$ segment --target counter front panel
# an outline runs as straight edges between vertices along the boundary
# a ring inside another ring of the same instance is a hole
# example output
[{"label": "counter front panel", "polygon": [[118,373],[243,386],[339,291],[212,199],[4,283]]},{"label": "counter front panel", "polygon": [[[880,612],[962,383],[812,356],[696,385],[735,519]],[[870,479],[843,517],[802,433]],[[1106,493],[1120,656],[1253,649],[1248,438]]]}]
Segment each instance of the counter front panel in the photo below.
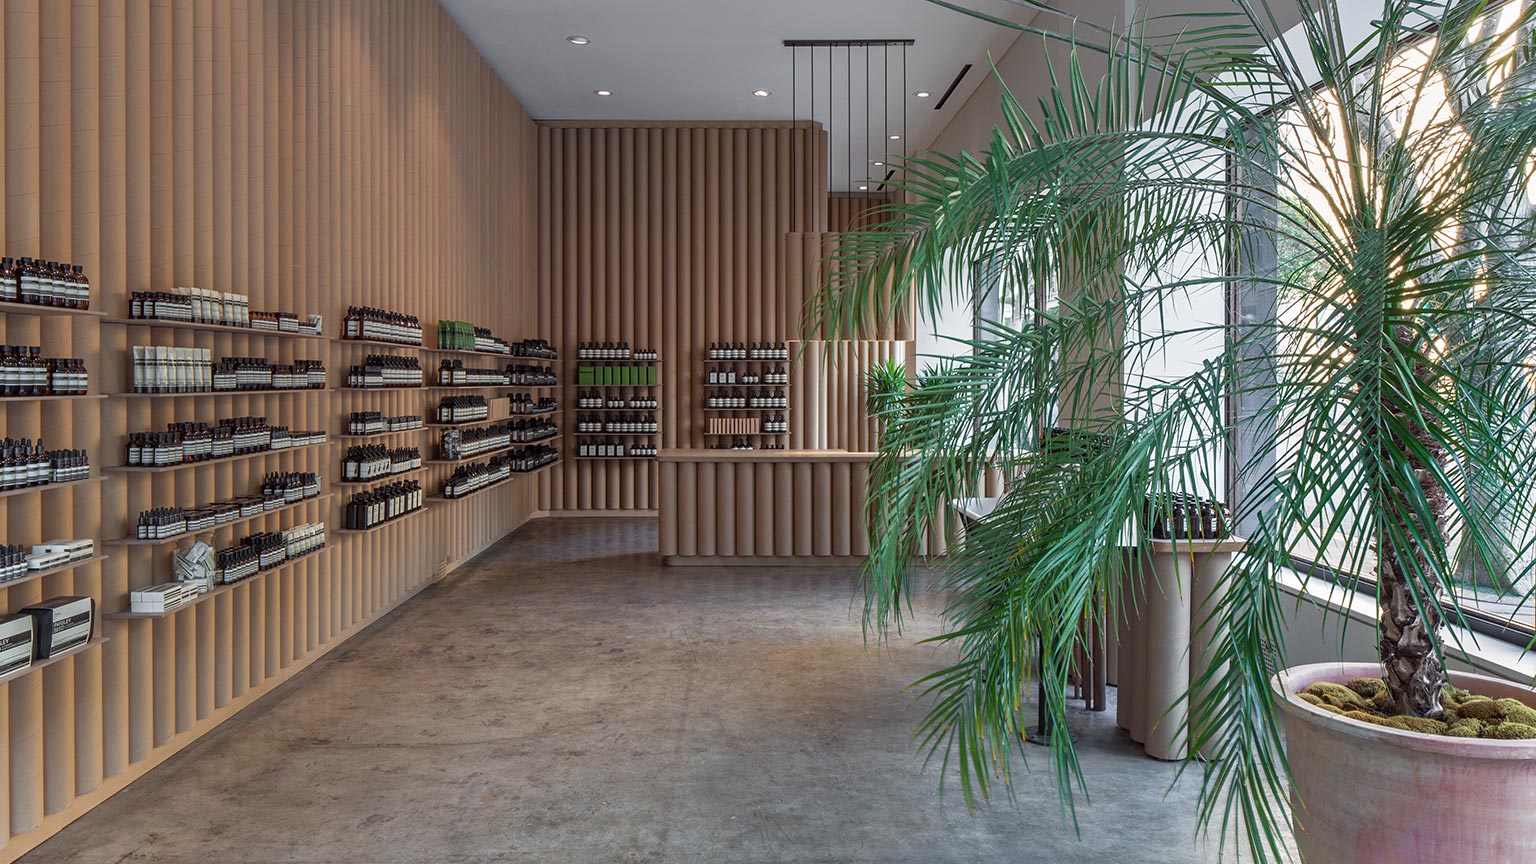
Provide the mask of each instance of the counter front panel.
[{"label": "counter front panel", "polygon": [[663,450],[658,459],[660,473],[659,542],[661,555],[667,564],[808,564],[857,563],[869,550],[864,515],[868,467],[875,453],[839,451],[797,451]]}]

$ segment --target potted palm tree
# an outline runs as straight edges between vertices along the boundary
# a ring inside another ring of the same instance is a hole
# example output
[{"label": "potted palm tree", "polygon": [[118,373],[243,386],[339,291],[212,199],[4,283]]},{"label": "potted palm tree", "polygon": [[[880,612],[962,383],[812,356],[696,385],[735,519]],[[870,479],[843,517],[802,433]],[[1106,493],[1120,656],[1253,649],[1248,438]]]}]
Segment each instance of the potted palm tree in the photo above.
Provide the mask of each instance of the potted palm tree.
[{"label": "potted palm tree", "polygon": [[[1036,296],[1042,272],[1059,281],[1059,301],[1016,328],[992,328],[903,388],[887,387],[873,404],[883,429],[869,484],[871,551],[863,570],[868,625],[882,635],[899,628],[928,524],[987,466],[1003,465],[1016,480],[995,511],[952,548],[937,581],[954,662],[921,681],[932,707],[918,730],[920,745],[955,773],[967,802],[1012,782],[1025,709],[1038,683],[1047,715],[1065,724],[1069,676],[1085,645],[1084,617],[1135,618],[1157,577],[1126,565],[1126,546],[1145,546],[1148,501],[1184,492],[1228,501],[1245,544],[1192,624],[1208,643],[1185,692],[1190,752],[1203,752],[1200,824],[1263,861],[1288,857],[1291,832],[1305,861],[1536,860],[1536,834],[1524,824],[1536,802],[1536,701],[1530,688],[1446,671],[1463,653],[1471,584],[1529,592],[1536,481],[1532,364],[1536,354],[1536,44],[1531,3],[1470,0],[1295,1],[1303,23],[1285,38],[1271,31],[1280,0],[1234,0],[1231,15],[1194,18],[1176,30],[1146,21],[1121,31],[1020,26],[1053,50],[1052,88],[1037,105],[1025,106],[1004,88],[1001,123],[982,154],[928,154],[906,161],[881,228],[842,236],[811,314],[812,326],[857,337],[874,318],[968,304],[978,262],[1003,274],[992,289]],[[1376,657],[1365,662],[1285,669],[1289,584],[1323,581],[1377,601]],[[1068,808],[1085,784],[1070,735],[1051,738],[1051,767]],[[1051,424],[1093,435],[1094,448],[1035,447]]]}]

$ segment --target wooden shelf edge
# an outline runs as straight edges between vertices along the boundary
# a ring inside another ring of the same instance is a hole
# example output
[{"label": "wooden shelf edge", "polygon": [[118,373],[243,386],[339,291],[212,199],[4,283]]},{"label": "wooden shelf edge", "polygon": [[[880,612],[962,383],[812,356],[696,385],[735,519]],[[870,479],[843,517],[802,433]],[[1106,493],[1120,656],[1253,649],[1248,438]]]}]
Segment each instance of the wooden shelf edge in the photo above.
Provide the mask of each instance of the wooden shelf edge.
[{"label": "wooden shelf edge", "polygon": [[251,516],[244,517],[207,529],[179,534],[173,537],[149,540],[142,540],[135,538],[116,538],[103,541],[104,545],[127,547],[150,547],[171,544],[187,539],[210,535],[223,528],[232,528],[265,517],[289,511],[310,503],[317,503],[333,497],[337,493],[324,493],[320,495],[308,498]]},{"label": "wooden shelf edge", "polygon": [[142,474],[163,473],[197,467],[203,467],[234,463],[240,461],[265,457],[273,455],[305,451],[326,446],[332,441],[328,437],[326,441],[274,450],[266,450],[198,462],[185,462],[171,466],[114,466],[103,469],[105,473]]},{"label": "wooden shelf edge", "polygon": [[27,402],[86,400],[102,400],[108,397],[104,394],[76,394],[71,395],[27,396],[0,396],[0,402],[12,402],[16,403]]},{"label": "wooden shelf edge", "polygon": [[323,334],[311,334],[277,330],[269,330],[247,327],[196,322],[124,317],[105,317],[102,323],[120,326],[155,327],[194,330],[256,336],[317,341],[331,341]]},{"label": "wooden shelf edge", "polygon": [[411,476],[426,471],[426,459],[421,467],[414,468],[403,472],[389,474],[366,480],[336,480],[334,485],[352,487],[369,487],[393,481],[397,479]]},{"label": "wooden shelf edge", "polygon": [[96,636],[81,645],[45,659],[36,661],[26,668],[17,670],[0,677],[0,684],[5,684],[25,676],[30,673],[47,667],[55,663],[85,652],[110,640],[104,636]]},{"label": "wooden shelf edge", "polygon": [[104,613],[100,616],[105,620],[121,621],[142,620],[158,620],[168,618],[246,584],[250,584],[261,578],[279,573],[302,562],[319,557],[332,548],[329,543],[323,547],[295,558],[289,559],[276,567],[259,572],[251,576],[233,583],[221,585],[199,596],[195,599],[165,612],[153,613],[137,613],[129,611],[121,611]]},{"label": "wooden shelf edge", "polygon": [[426,346],[422,344],[414,344],[356,337],[339,337],[332,340],[335,344],[357,344],[390,347],[409,350],[423,350]]},{"label": "wooden shelf edge", "polygon": [[462,457],[458,459],[438,459],[424,460],[427,465],[463,464],[485,459],[535,444],[558,439],[562,436],[557,432],[556,434],[525,442],[515,442],[509,446]]},{"label": "wooden shelf edge", "polygon": [[320,394],[327,392],[331,388],[284,388],[280,389],[254,390],[203,391],[183,393],[148,393],[126,392],[106,394],[113,398],[156,399],[210,397],[249,397],[282,396],[307,393]]},{"label": "wooden shelf edge", "polygon": [[51,317],[62,316],[69,316],[107,318],[107,313],[100,310],[83,310],[44,306],[36,304],[8,301],[0,301],[0,313],[13,314],[22,314]]},{"label": "wooden shelf edge", "polygon": [[91,564],[106,561],[110,556],[101,552],[89,558],[41,571],[30,571],[26,574],[17,578],[0,582],[0,590],[7,589],[18,585],[61,573]]},{"label": "wooden shelf edge", "polygon": [[400,524],[418,515],[427,512],[429,508],[425,503],[418,508],[367,529],[352,529],[338,528],[333,531],[338,534],[357,535],[371,534],[389,527]]},{"label": "wooden shelf edge", "polygon": [[0,493],[1,498],[39,492],[50,491],[81,486],[101,482],[105,479],[103,475],[97,475],[79,480],[62,483],[53,483],[4,491]]},{"label": "wooden shelf edge", "polygon": [[514,472],[507,478],[463,496],[450,498],[440,494],[428,497],[426,501],[438,504],[461,502],[506,485],[514,480],[530,478],[561,464],[561,460],[556,461],[527,472]]},{"label": "wooden shelf edge", "polygon": [[355,393],[372,393],[406,391],[419,391],[433,389],[426,385],[404,385],[400,386],[376,387],[356,387],[344,386],[332,388],[332,392]]},{"label": "wooden shelf edge", "polygon": [[365,434],[338,434],[330,437],[340,440],[363,440],[415,433],[427,431],[427,427],[425,426],[408,429]]}]

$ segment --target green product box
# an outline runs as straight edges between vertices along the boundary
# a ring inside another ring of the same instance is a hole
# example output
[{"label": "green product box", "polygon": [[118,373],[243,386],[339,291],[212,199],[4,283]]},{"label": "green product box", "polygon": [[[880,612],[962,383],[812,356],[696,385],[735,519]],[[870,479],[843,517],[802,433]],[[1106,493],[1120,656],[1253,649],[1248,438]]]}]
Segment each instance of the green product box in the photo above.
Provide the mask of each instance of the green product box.
[{"label": "green product box", "polygon": [[593,367],[582,366],[578,368],[578,385],[587,386],[594,384],[593,375]]}]

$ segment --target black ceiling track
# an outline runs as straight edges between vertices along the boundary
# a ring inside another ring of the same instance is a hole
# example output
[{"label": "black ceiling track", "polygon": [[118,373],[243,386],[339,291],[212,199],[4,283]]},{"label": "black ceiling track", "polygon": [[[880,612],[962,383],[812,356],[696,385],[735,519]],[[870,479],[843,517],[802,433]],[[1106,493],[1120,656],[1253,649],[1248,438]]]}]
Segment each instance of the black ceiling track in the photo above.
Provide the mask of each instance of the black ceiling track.
[{"label": "black ceiling track", "polygon": [[915,39],[865,39],[843,40],[795,40],[787,39],[782,43],[786,47],[796,48],[803,47],[854,47],[911,46],[915,45]]},{"label": "black ceiling track", "polygon": [[949,86],[939,101],[934,105],[934,110],[941,110],[950,98],[962,81],[973,67],[973,64],[967,63],[961,69]]}]

